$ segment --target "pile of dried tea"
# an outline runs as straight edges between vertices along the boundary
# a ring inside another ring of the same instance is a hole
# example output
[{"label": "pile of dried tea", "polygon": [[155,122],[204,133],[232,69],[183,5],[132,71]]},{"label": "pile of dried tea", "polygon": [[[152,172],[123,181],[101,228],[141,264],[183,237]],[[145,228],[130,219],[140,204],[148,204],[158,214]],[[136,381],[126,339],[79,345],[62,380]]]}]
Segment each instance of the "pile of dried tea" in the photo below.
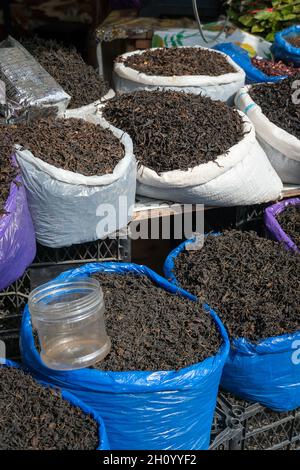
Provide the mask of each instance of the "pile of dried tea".
[{"label": "pile of dried tea", "polygon": [[98,425],[92,417],[62,398],[59,391],[44,387],[36,382],[30,375],[19,369],[8,367],[0,367],[0,450],[96,450],[99,444]]},{"label": "pile of dried tea", "polygon": [[139,163],[159,173],[175,170],[187,170],[201,164],[213,161],[219,156],[226,153],[233,146],[242,140],[244,133],[243,121],[237,111],[218,101],[213,101],[208,97],[171,91],[140,91],[136,92],[117,95],[107,102],[103,110],[104,117],[114,126],[127,132],[133,140],[135,155]]},{"label": "pile of dried tea", "polygon": [[287,39],[286,40],[293,46],[297,48],[300,48],[300,35],[292,37],[291,37]]},{"label": "pile of dried tea", "polygon": [[272,84],[260,84],[252,86],[250,90],[250,97],[261,107],[263,112],[271,122],[299,139],[300,139],[300,114],[299,93],[295,87],[295,85],[300,78],[300,74],[293,76]]},{"label": "pile of dried tea", "polygon": [[4,156],[8,156],[12,151],[13,145],[17,144],[21,145],[24,149],[30,150],[34,156],[39,158],[48,163],[60,168],[85,175],[86,176],[101,175],[112,173],[116,165],[124,157],[124,150],[122,145],[119,140],[114,136],[110,130],[104,129],[99,125],[93,124],[80,119],[60,119],[49,118],[36,120],[15,125],[0,126],[0,139],[3,144],[2,149]]},{"label": "pile of dried tea", "polygon": [[204,312],[201,305],[185,298],[172,294],[157,286],[147,277],[130,274],[123,275],[98,273],[94,276],[99,280],[104,294],[105,308],[105,321],[108,334],[112,342],[111,353],[98,365],[98,369],[116,371],[141,370],[147,371],[154,370],[177,370],[198,363],[211,356],[216,354],[222,342],[220,335],[215,324],[209,315]]},{"label": "pile of dried tea", "polygon": [[276,61],[265,59],[255,57],[251,59],[253,65],[269,76],[293,76],[300,72],[300,69],[292,66],[287,65],[281,61],[276,62]]},{"label": "pile of dried tea", "polygon": [[291,333],[300,329],[300,256],[289,252],[279,243],[259,237],[255,232],[225,231],[221,236],[207,235],[203,248],[197,251],[188,251],[181,254],[175,260],[175,275],[182,287],[195,295],[202,301],[208,302],[217,312],[233,338],[242,337],[255,341],[268,337]]},{"label": "pile of dried tea", "polygon": [[278,215],[277,219],[285,233],[289,236],[298,247],[300,247],[300,205],[294,206],[290,205],[285,208],[285,210]]},{"label": "pile of dried tea", "polygon": [[236,73],[236,69],[230,64],[225,56],[212,50],[197,48],[177,48],[163,48],[146,50],[141,54],[133,54],[126,58],[120,57],[116,60],[124,63],[124,65],[149,75],[160,76],[176,76],[193,75],[218,76],[229,73]]},{"label": "pile of dried tea", "polygon": [[[9,195],[11,184],[16,177],[18,172],[17,173],[17,168],[13,166],[11,161],[9,157],[10,151],[7,155],[3,150],[3,146],[5,146],[2,140],[1,144],[2,148],[2,155],[0,159],[0,218],[5,212],[5,206],[7,199]],[[1,128],[4,126],[0,126],[0,135],[1,133]]]},{"label": "pile of dried tea", "polygon": [[79,53],[73,47],[69,48],[53,40],[47,40],[36,37],[32,39],[27,38],[22,40],[22,44],[35,58],[44,68],[72,98],[68,108],[76,108],[90,104],[100,99],[107,93],[109,88],[107,83],[102,79],[94,68],[86,64]]}]

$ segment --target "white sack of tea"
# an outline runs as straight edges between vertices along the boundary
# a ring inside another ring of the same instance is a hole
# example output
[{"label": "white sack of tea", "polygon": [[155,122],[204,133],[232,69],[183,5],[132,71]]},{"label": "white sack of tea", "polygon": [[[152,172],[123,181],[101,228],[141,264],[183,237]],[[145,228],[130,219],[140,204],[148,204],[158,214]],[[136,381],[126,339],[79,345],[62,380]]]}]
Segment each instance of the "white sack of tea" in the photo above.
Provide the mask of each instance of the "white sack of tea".
[{"label": "white sack of tea", "polygon": [[[198,46],[188,47],[172,48],[168,49],[164,48],[154,48],[145,50],[130,52],[122,55],[117,58],[114,65],[114,82],[116,91],[121,92],[127,92],[139,89],[154,89],[182,91],[197,94],[202,94],[216,100],[220,100],[232,104],[236,93],[245,83],[245,72],[227,55],[221,52]],[[148,55],[154,63],[163,60],[166,55],[166,60],[173,64],[171,76],[161,75],[154,75],[150,72],[143,72],[127,64],[132,58],[145,56],[145,62],[142,58],[142,65],[148,62]],[[180,75],[180,66],[176,72],[174,56],[180,52],[181,56],[178,60],[178,66],[188,61],[188,54],[192,55],[192,63],[195,56],[195,50],[200,54],[197,71],[194,63],[190,70],[196,70],[194,73],[185,70],[184,75]],[[209,53],[213,58],[212,65],[214,61],[219,63],[219,69],[214,63],[214,71],[208,73],[209,67],[205,59]],[[158,53],[163,57],[155,57]],[[186,54],[181,54],[182,50]]]},{"label": "white sack of tea", "polygon": [[[248,86],[242,88],[237,94],[235,99],[236,107],[245,113],[253,123],[258,141],[265,152],[275,170],[281,179],[283,183],[296,184],[300,184],[300,139],[291,133],[281,127],[287,123],[288,119],[284,115],[284,109],[280,114],[280,119],[282,119],[282,126],[273,123],[264,112],[259,104],[254,101],[250,94],[252,86]],[[264,87],[269,86],[279,87],[282,82],[274,84],[263,84]],[[283,97],[284,105],[286,107],[286,99]],[[275,99],[278,104],[277,93]],[[293,83],[293,78],[289,79]],[[297,122],[297,117],[293,119]],[[297,106],[300,108],[300,102]],[[298,126],[300,125],[298,119]]]},{"label": "white sack of tea", "polygon": [[[127,134],[103,122],[99,116],[82,114],[82,119],[88,122],[109,130],[112,136],[117,138],[123,148],[123,156],[107,174],[96,174],[89,176],[55,166],[44,161],[29,150],[25,150],[19,147],[16,151],[17,160],[22,172],[24,184],[26,188],[29,207],[33,219],[37,241],[43,245],[53,248],[65,247],[76,244],[94,241],[108,236],[112,233],[125,227],[131,219],[132,213],[130,209],[134,205],[136,189],[136,162],[134,157],[132,140]],[[106,217],[105,207],[112,208],[108,226],[100,221]],[[120,203],[123,199],[127,201],[127,207],[125,211]]]},{"label": "white sack of tea", "polygon": [[244,113],[229,108],[225,103],[214,101],[207,97],[172,91],[134,91],[136,92],[118,94],[99,108],[99,113],[111,124],[128,133],[133,140],[135,156],[138,162],[137,179],[137,194],[151,198],[172,201],[181,203],[202,204],[217,206],[228,206],[257,204],[274,200],[280,197],[283,186],[264,152],[257,142],[253,125]]}]

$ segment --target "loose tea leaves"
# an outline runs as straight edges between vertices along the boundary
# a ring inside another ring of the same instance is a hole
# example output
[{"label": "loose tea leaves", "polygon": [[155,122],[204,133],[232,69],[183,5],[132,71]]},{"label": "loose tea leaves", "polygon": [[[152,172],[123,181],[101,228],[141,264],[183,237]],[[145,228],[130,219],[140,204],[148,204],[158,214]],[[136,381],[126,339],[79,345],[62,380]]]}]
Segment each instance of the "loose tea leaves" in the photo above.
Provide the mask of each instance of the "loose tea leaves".
[{"label": "loose tea leaves", "polygon": [[211,317],[203,311],[201,305],[189,300],[169,293],[153,284],[147,277],[130,274],[125,275],[97,274],[94,276],[99,280],[104,293],[105,309],[105,321],[108,334],[112,342],[111,353],[96,367],[103,370],[119,371],[138,370],[170,370],[183,368],[202,361],[217,352],[221,343],[221,337]]},{"label": "loose tea leaves", "polygon": [[37,157],[48,163],[60,168],[85,175],[86,176],[101,175],[112,173],[116,165],[124,155],[124,150],[122,145],[118,139],[114,136],[110,130],[104,129],[99,125],[93,124],[80,119],[61,119],[47,118],[14,125],[0,126],[0,139],[3,144],[2,148],[3,155],[8,156],[11,154],[14,144],[19,144],[25,149],[29,150]]},{"label": "loose tea leaves", "polygon": [[21,41],[23,46],[28,50],[43,67],[71,97],[69,108],[76,108],[90,104],[100,99],[107,93],[109,88],[107,83],[102,79],[94,68],[86,64],[75,48],[68,48],[53,40],[46,40],[36,37],[32,39],[26,38]]},{"label": "loose tea leaves", "polygon": [[286,40],[293,46],[297,48],[300,48],[300,35],[292,37],[291,37]]},{"label": "loose tea leaves", "polygon": [[300,248],[300,205],[294,206],[290,205],[285,208],[285,210],[278,215],[277,219],[285,233],[292,239],[296,245]]},{"label": "loose tea leaves", "polygon": [[234,230],[224,232],[221,236],[207,235],[203,248],[198,251],[192,251],[180,254],[175,261],[175,274],[181,286],[198,297],[202,301],[208,302],[217,312],[233,338],[242,337],[255,341],[265,338],[294,332],[300,329],[300,256],[289,252],[279,243],[259,237],[253,232],[242,232]]},{"label": "loose tea leaves", "polygon": [[243,120],[236,110],[230,108],[224,103],[213,101],[209,98],[196,95],[170,91],[163,92],[159,91],[139,91],[132,93],[117,95],[106,103],[103,112],[106,119],[115,126],[127,132],[133,138],[135,155],[140,164],[150,168],[158,173],[180,169],[187,170],[200,164],[212,161],[226,152],[243,138]]},{"label": "loose tea leaves", "polygon": [[295,87],[296,80],[300,80],[300,73],[292,77],[290,77],[273,84],[260,84],[252,86],[250,90],[250,97],[261,107],[263,112],[271,122],[299,139],[300,139],[300,105],[298,100],[295,96],[297,91]]},{"label": "loose tea leaves", "polygon": [[196,48],[191,47],[189,48],[167,48],[147,50],[141,54],[134,54],[126,58],[119,57],[116,61],[123,62],[128,67],[132,68],[147,75],[170,76],[200,75],[209,76],[218,76],[229,73],[236,73],[235,69],[228,61],[226,57],[212,50]]},{"label": "loose tea leaves", "polygon": [[31,376],[19,369],[8,367],[0,367],[0,450],[95,450],[98,446],[98,424],[88,415],[84,414],[81,409],[72,405],[62,398],[59,391],[41,386]]},{"label": "loose tea leaves", "polygon": [[[16,167],[13,166],[12,163],[2,150],[2,157],[0,157],[0,217],[6,213],[5,208],[6,202],[9,195],[11,184],[16,177],[18,172]],[[0,126],[0,136],[1,134],[1,128],[4,126]],[[2,148],[3,150],[3,145]]]},{"label": "loose tea leaves", "polygon": [[300,72],[300,69],[295,67],[286,65],[284,62],[280,61],[276,62],[276,61],[254,57],[251,60],[253,65],[269,76],[293,76]]}]

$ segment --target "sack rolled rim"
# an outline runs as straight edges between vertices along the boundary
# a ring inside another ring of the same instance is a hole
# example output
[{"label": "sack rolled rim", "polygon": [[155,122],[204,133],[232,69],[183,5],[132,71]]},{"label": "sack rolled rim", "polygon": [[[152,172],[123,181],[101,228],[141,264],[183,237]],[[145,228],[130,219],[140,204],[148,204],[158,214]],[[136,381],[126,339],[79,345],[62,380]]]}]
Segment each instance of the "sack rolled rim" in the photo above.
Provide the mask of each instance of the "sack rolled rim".
[{"label": "sack rolled rim", "polygon": [[[160,76],[148,75],[126,66],[123,62],[114,62],[114,71],[119,77],[146,85],[159,86],[182,87],[192,86],[197,87],[208,87],[224,85],[239,81],[245,79],[246,75],[243,69],[238,65],[226,54],[220,51],[214,50],[213,52],[221,55],[226,58],[227,61],[237,72],[228,73],[217,76],[195,75],[173,76]],[[121,57],[125,59],[134,55],[140,55],[144,53],[144,50],[129,52],[122,55]],[[205,50],[211,50],[201,46],[182,46],[181,49],[188,48],[195,48]],[[147,50],[151,51],[165,48],[152,48]]]},{"label": "sack rolled rim", "polygon": [[[21,167],[23,162],[33,165],[36,169],[44,172],[50,176],[50,177],[63,183],[87,186],[103,186],[111,184],[118,180],[128,169],[132,161],[135,160],[133,153],[133,144],[130,136],[126,133],[116,128],[103,119],[99,114],[96,113],[92,115],[77,116],[73,119],[83,119],[89,122],[100,125],[103,129],[107,129],[111,131],[113,135],[119,139],[125,151],[125,155],[116,165],[112,173],[98,176],[97,175],[87,176],[57,167],[44,161],[38,157],[33,155],[32,151],[22,149],[18,144],[15,148],[16,159]],[[73,118],[72,115],[64,118],[67,119]]]},{"label": "sack rolled rim", "polygon": [[[285,155],[294,160],[300,161],[300,140],[295,136],[271,122],[269,118],[263,113],[262,109],[251,97],[249,92],[253,85],[249,85],[242,87],[235,97],[235,104],[237,108],[246,114],[253,123],[258,136],[272,147],[280,151]],[[290,152],[286,155],[287,146]]]}]

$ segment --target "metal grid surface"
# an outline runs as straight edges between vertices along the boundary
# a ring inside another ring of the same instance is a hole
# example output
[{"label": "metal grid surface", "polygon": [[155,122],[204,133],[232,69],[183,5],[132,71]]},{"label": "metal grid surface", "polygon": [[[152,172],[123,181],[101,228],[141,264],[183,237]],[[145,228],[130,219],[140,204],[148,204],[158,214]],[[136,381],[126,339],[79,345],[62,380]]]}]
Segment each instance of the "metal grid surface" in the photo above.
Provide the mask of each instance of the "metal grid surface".
[{"label": "metal grid surface", "polygon": [[126,261],[130,259],[130,242],[116,238],[96,241],[64,248],[54,249],[44,247],[40,245],[37,249],[37,255],[33,263],[20,279],[4,290],[0,292],[0,341],[5,342],[6,353],[6,357],[13,360],[17,360],[20,358],[19,343],[19,333],[23,309],[27,301],[30,291],[37,286],[54,278],[63,271],[80,266],[84,263],[106,261]]},{"label": "metal grid surface", "polygon": [[4,342],[6,350],[6,357],[13,360],[17,360],[20,358],[19,345],[19,332],[21,321],[23,308],[27,302],[28,296],[30,292],[30,274],[28,269],[21,278],[13,284],[4,290],[0,292],[0,341]]},{"label": "metal grid surface", "polygon": [[211,450],[300,450],[300,409],[291,412],[279,413],[270,410],[256,403],[252,404],[243,400],[241,400],[226,392],[221,392],[219,395],[215,418],[215,423],[219,423],[217,429],[213,429],[211,446]]},{"label": "metal grid surface", "polygon": [[86,262],[107,261],[116,260],[120,261],[125,259],[128,257],[129,243],[126,239],[114,238],[116,239],[108,239],[85,243],[62,248],[50,248],[39,245],[37,247],[37,255],[31,267],[37,267],[52,266],[58,264],[81,264]]}]

